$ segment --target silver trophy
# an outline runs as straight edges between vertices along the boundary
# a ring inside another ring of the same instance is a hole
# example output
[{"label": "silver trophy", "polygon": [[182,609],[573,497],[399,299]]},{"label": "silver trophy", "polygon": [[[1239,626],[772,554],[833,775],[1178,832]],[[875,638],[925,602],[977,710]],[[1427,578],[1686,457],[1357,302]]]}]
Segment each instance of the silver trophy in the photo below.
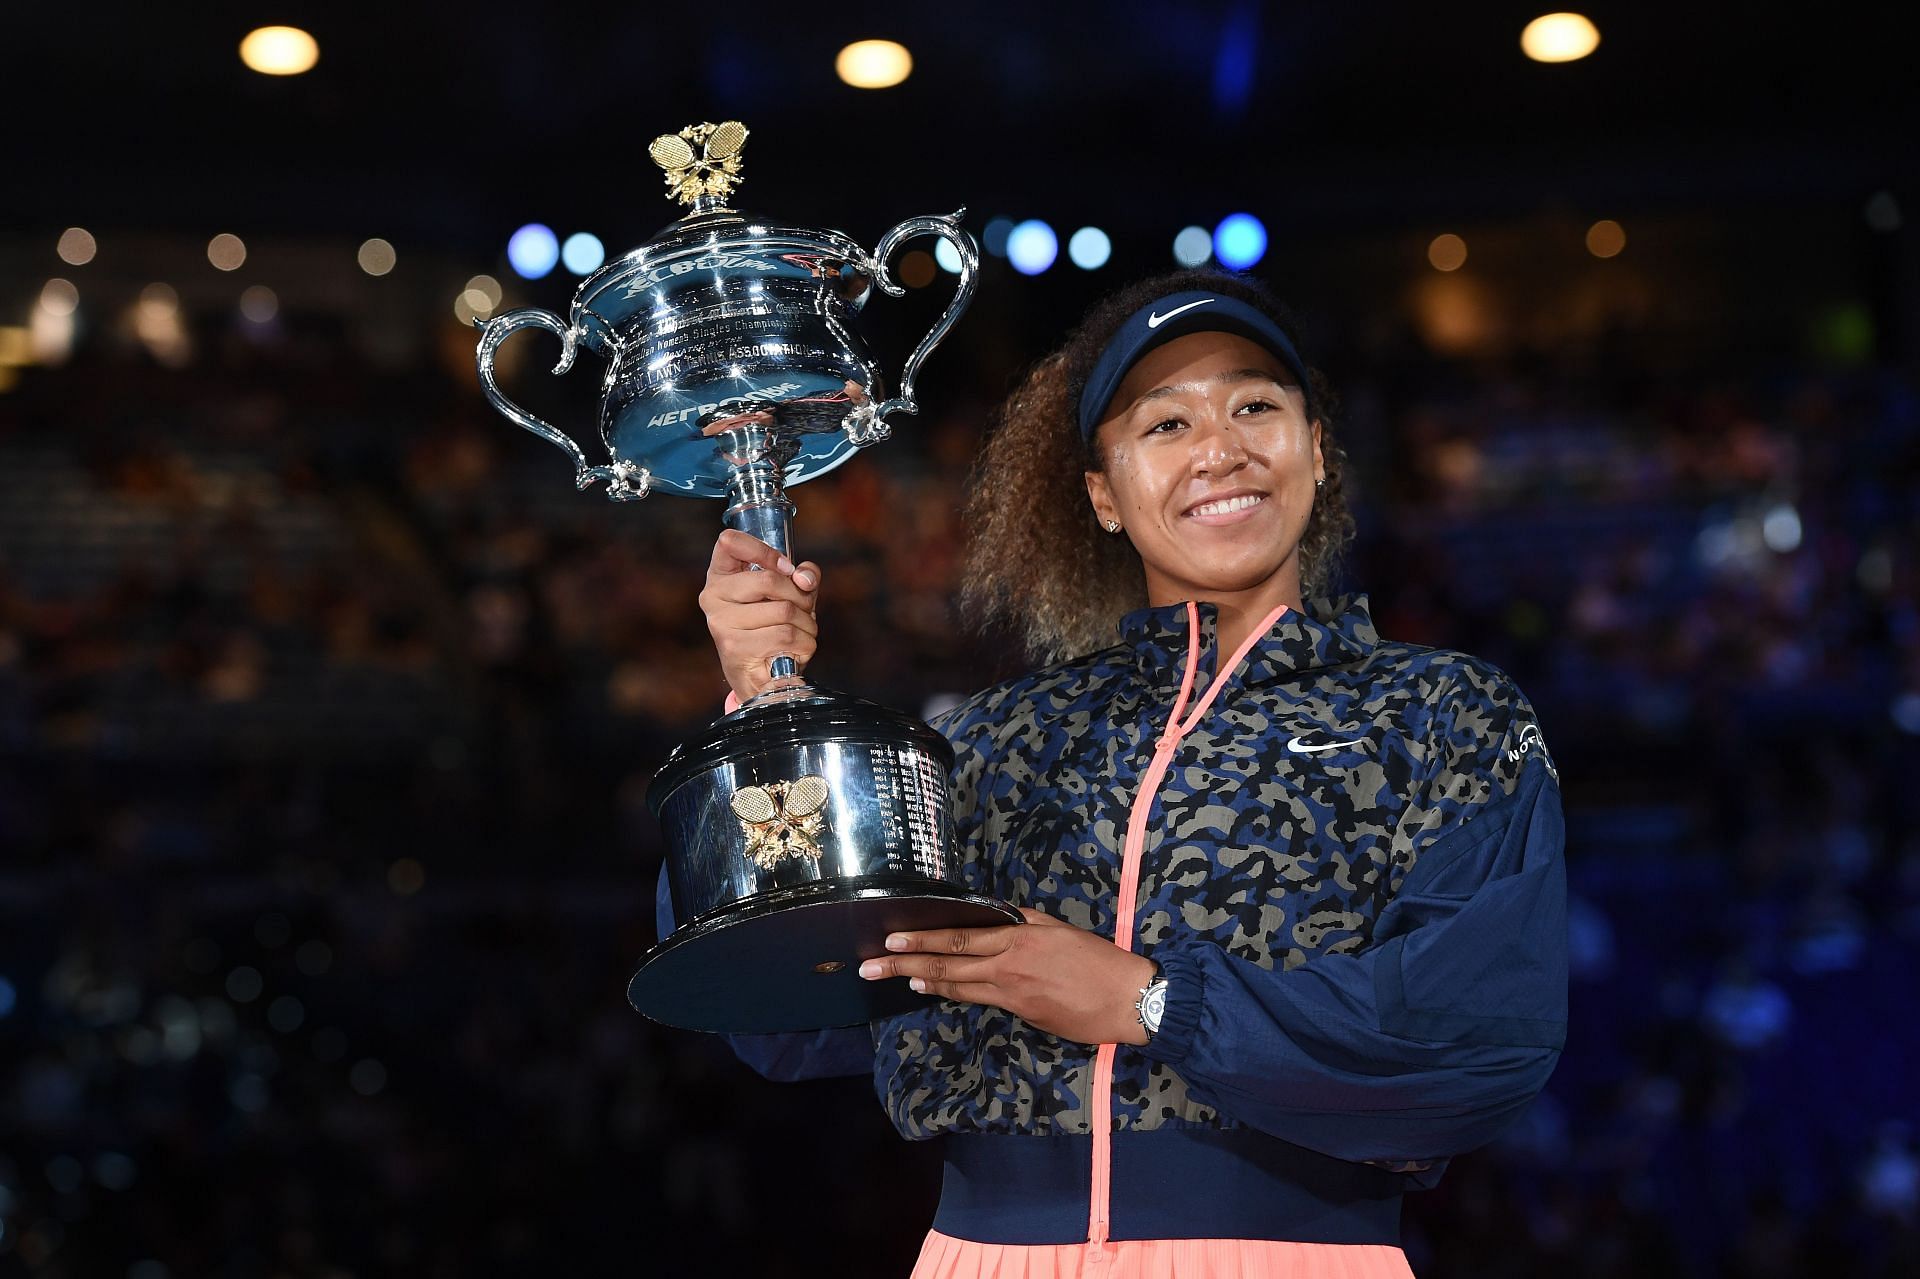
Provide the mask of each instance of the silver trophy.
[{"label": "silver trophy", "polygon": [[[658,238],[600,269],[579,284],[567,320],[535,307],[504,312],[483,325],[476,359],[487,399],[507,418],[567,451],[580,489],[602,480],[616,501],[663,492],[727,499],[724,521],[791,555],[789,486],[823,474],[891,433],[889,418],[915,413],[914,375],[972,298],[979,250],[955,215],[910,218],[886,233],[871,254],[840,232],[775,225],[727,208],[748,130],[732,122],[698,125],[655,139],[649,152],[687,213]],[[634,1007],[660,1022],[702,1031],[762,1032],[857,1024],[918,1003],[902,982],[865,983],[855,970],[895,930],[1018,923],[1014,909],[964,885],[959,872],[947,780],[953,753],[940,734],[905,714],[804,682],[784,656],[773,661],[774,686],[674,750],[652,781],[648,800],[667,837],[667,873],[679,928],[646,953],[628,989]],[[570,436],[512,403],[495,383],[494,353],[509,336],[529,326],[552,331],[563,344],[555,374],[568,372],[583,345],[607,361],[600,425],[610,462],[593,466]],[[908,358],[892,398],[857,328],[858,317],[875,290],[901,296],[887,263],[903,243],[925,235],[947,240],[961,260],[956,295]]]}]

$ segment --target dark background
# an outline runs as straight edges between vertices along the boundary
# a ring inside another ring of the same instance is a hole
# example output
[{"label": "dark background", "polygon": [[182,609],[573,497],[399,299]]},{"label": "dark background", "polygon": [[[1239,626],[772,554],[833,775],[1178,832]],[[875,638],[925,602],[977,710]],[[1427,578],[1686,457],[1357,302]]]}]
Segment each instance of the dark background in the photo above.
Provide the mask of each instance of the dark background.
[{"label": "dark background", "polygon": [[[621,508],[571,490],[564,459],[486,408],[452,301],[479,272],[504,282],[504,305],[564,307],[574,279],[517,280],[503,246],[523,221],[596,232],[617,254],[672,218],[645,142],[693,120],[739,118],[752,127],[740,207],[874,241],[901,217],[953,209],[1108,230],[1113,262],[1025,277],[990,255],[977,302],[922,376],[923,416],[886,446],[797,491],[799,547],[827,567],[821,681],[916,710],[1018,669],[1005,638],[970,634],[950,612],[961,534],[953,507],[996,400],[1102,290],[1166,268],[1177,229],[1252,210],[1273,238],[1255,272],[1303,312],[1307,350],[1341,388],[1362,533],[1347,572],[1390,637],[1467,649],[1511,669],[1537,705],[1566,787],[1574,909],[1573,1031],[1553,1084],[1514,1131],[1408,1204],[1407,1247],[1421,1275],[1897,1275],[1920,1266],[1912,982],[1920,954],[1920,634],[1915,553],[1920,471],[1920,267],[1910,46],[1875,7],[1593,6],[1599,51],[1561,67],[1520,56],[1524,6],[1064,4],[814,10],[745,2],[727,6],[32,6],[0,30],[8,113],[0,170],[0,1276],[473,1275],[619,1271],[904,1274],[936,1196],[938,1151],[897,1141],[862,1081],[766,1085],[707,1038],[660,1030],[625,1006],[624,981],[651,936],[659,835],[643,804],[650,770],[724,693],[694,602],[719,507],[664,498]],[[537,336],[509,348],[508,389],[590,440],[598,369],[550,380]],[[236,43],[262,22],[295,22],[320,41],[317,69],[284,81],[245,70]],[[834,51],[868,35],[907,43],[917,70],[896,90],[859,92],[833,78]],[[947,296],[947,277],[869,310],[873,340],[896,363]],[[1596,259],[1582,237],[1602,217],[1625,226],[1625,252]],[[399,265],[378,279],[354,266],[367,236],[390,240]],[[1436,272],[1426,247],[1441,232],[1466,238],[1467,265]],[[246,263],[222,273],[205,253],[216,232],[243,237]],[[54,251],[75,224],[99,242],[84,266]],[[55,277],[78,294],[68,327],[42,300]],[[241,292],[264,285],[274,314],[247,319]]]}]

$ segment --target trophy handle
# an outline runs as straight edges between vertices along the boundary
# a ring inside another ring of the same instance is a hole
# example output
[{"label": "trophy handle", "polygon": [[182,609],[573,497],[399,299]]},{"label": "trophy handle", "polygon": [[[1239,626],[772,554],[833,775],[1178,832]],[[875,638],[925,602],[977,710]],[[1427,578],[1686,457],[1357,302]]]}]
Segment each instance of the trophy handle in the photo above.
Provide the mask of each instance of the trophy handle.
[{"label": "trophy handle", "polygon": [[614,496],[642,496],[645,492],[633,493],[633,478],[612,467],[589,465],[581,448],[565,433],[517,406],[497,386],[494,369],[496,349],[512,334],[526,327],[545,328],[562,338],[562,356],[551,372],[557,375],[566,373],[573,365],[578,349],[576,333],[554,313],[538,308],[522,308],[503,313],[480,325],[481,334],[476,357],[480,383],[489,402],[511,421],[563,449],[574,461],[576,486],[584,490],[597,480],[607,480]]},{"label": "trophy handle", "polygon": [[899,394],[872,409],[872,419],[877,422],[896,412],[914,414],[919,410],[914,395],[914,381],[920,366],[970,304],[978,281],[979,251],[975,239],[959,225],[966,211],[964,207],[947,216],[920,216],[902,222],[884,235],[873,254],[874,275],[882,290],[891,296],[902,296],[906,289],[892,280],[887,263],[900,245],[919,236],[934,235],[953,245],[960,258],[961,266],[957,291],[937,321],[905,362],[899,382]]}]

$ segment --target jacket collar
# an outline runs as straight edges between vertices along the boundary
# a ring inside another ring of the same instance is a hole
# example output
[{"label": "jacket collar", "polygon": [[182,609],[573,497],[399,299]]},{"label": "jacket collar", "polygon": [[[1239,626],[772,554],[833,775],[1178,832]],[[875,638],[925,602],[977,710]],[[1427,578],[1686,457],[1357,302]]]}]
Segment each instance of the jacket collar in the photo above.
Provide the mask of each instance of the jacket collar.
[{"label": "jacket collar", "polygon": [[[1288,679],[1317,669],[1345,665],[1364,660],[1380,644],[1365,594],[1307,600],[1305,612],[1289,611],[1248,651],[1241,683],[1255,685]],[[1120,636],[1142,673],[1157,684],[1180,685],[1189,644],[1187,604],[1142,609],[1125,615],[1120,624]],[[1201,657],[1200,679],[1211,680],[1220,658],[1216,651],[1217,606],[1203,601],[1199,604]]]}]

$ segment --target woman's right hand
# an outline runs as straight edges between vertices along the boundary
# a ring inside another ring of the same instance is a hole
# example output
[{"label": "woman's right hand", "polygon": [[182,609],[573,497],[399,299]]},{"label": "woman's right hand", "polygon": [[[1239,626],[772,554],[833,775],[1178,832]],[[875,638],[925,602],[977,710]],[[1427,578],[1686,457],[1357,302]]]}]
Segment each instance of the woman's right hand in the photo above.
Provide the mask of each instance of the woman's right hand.
[{"label": "woman's right hand", "polygon": [[806,562],[796,565],[769,545],[739,530],[727,529],[717,539],[700,600],[726,679],[741,702],[764,690],[772,682],[769,667],[775,656],[789,655],[803,671],[815,652],[817,633],[815,611],[820,574],[817,564]]}]

